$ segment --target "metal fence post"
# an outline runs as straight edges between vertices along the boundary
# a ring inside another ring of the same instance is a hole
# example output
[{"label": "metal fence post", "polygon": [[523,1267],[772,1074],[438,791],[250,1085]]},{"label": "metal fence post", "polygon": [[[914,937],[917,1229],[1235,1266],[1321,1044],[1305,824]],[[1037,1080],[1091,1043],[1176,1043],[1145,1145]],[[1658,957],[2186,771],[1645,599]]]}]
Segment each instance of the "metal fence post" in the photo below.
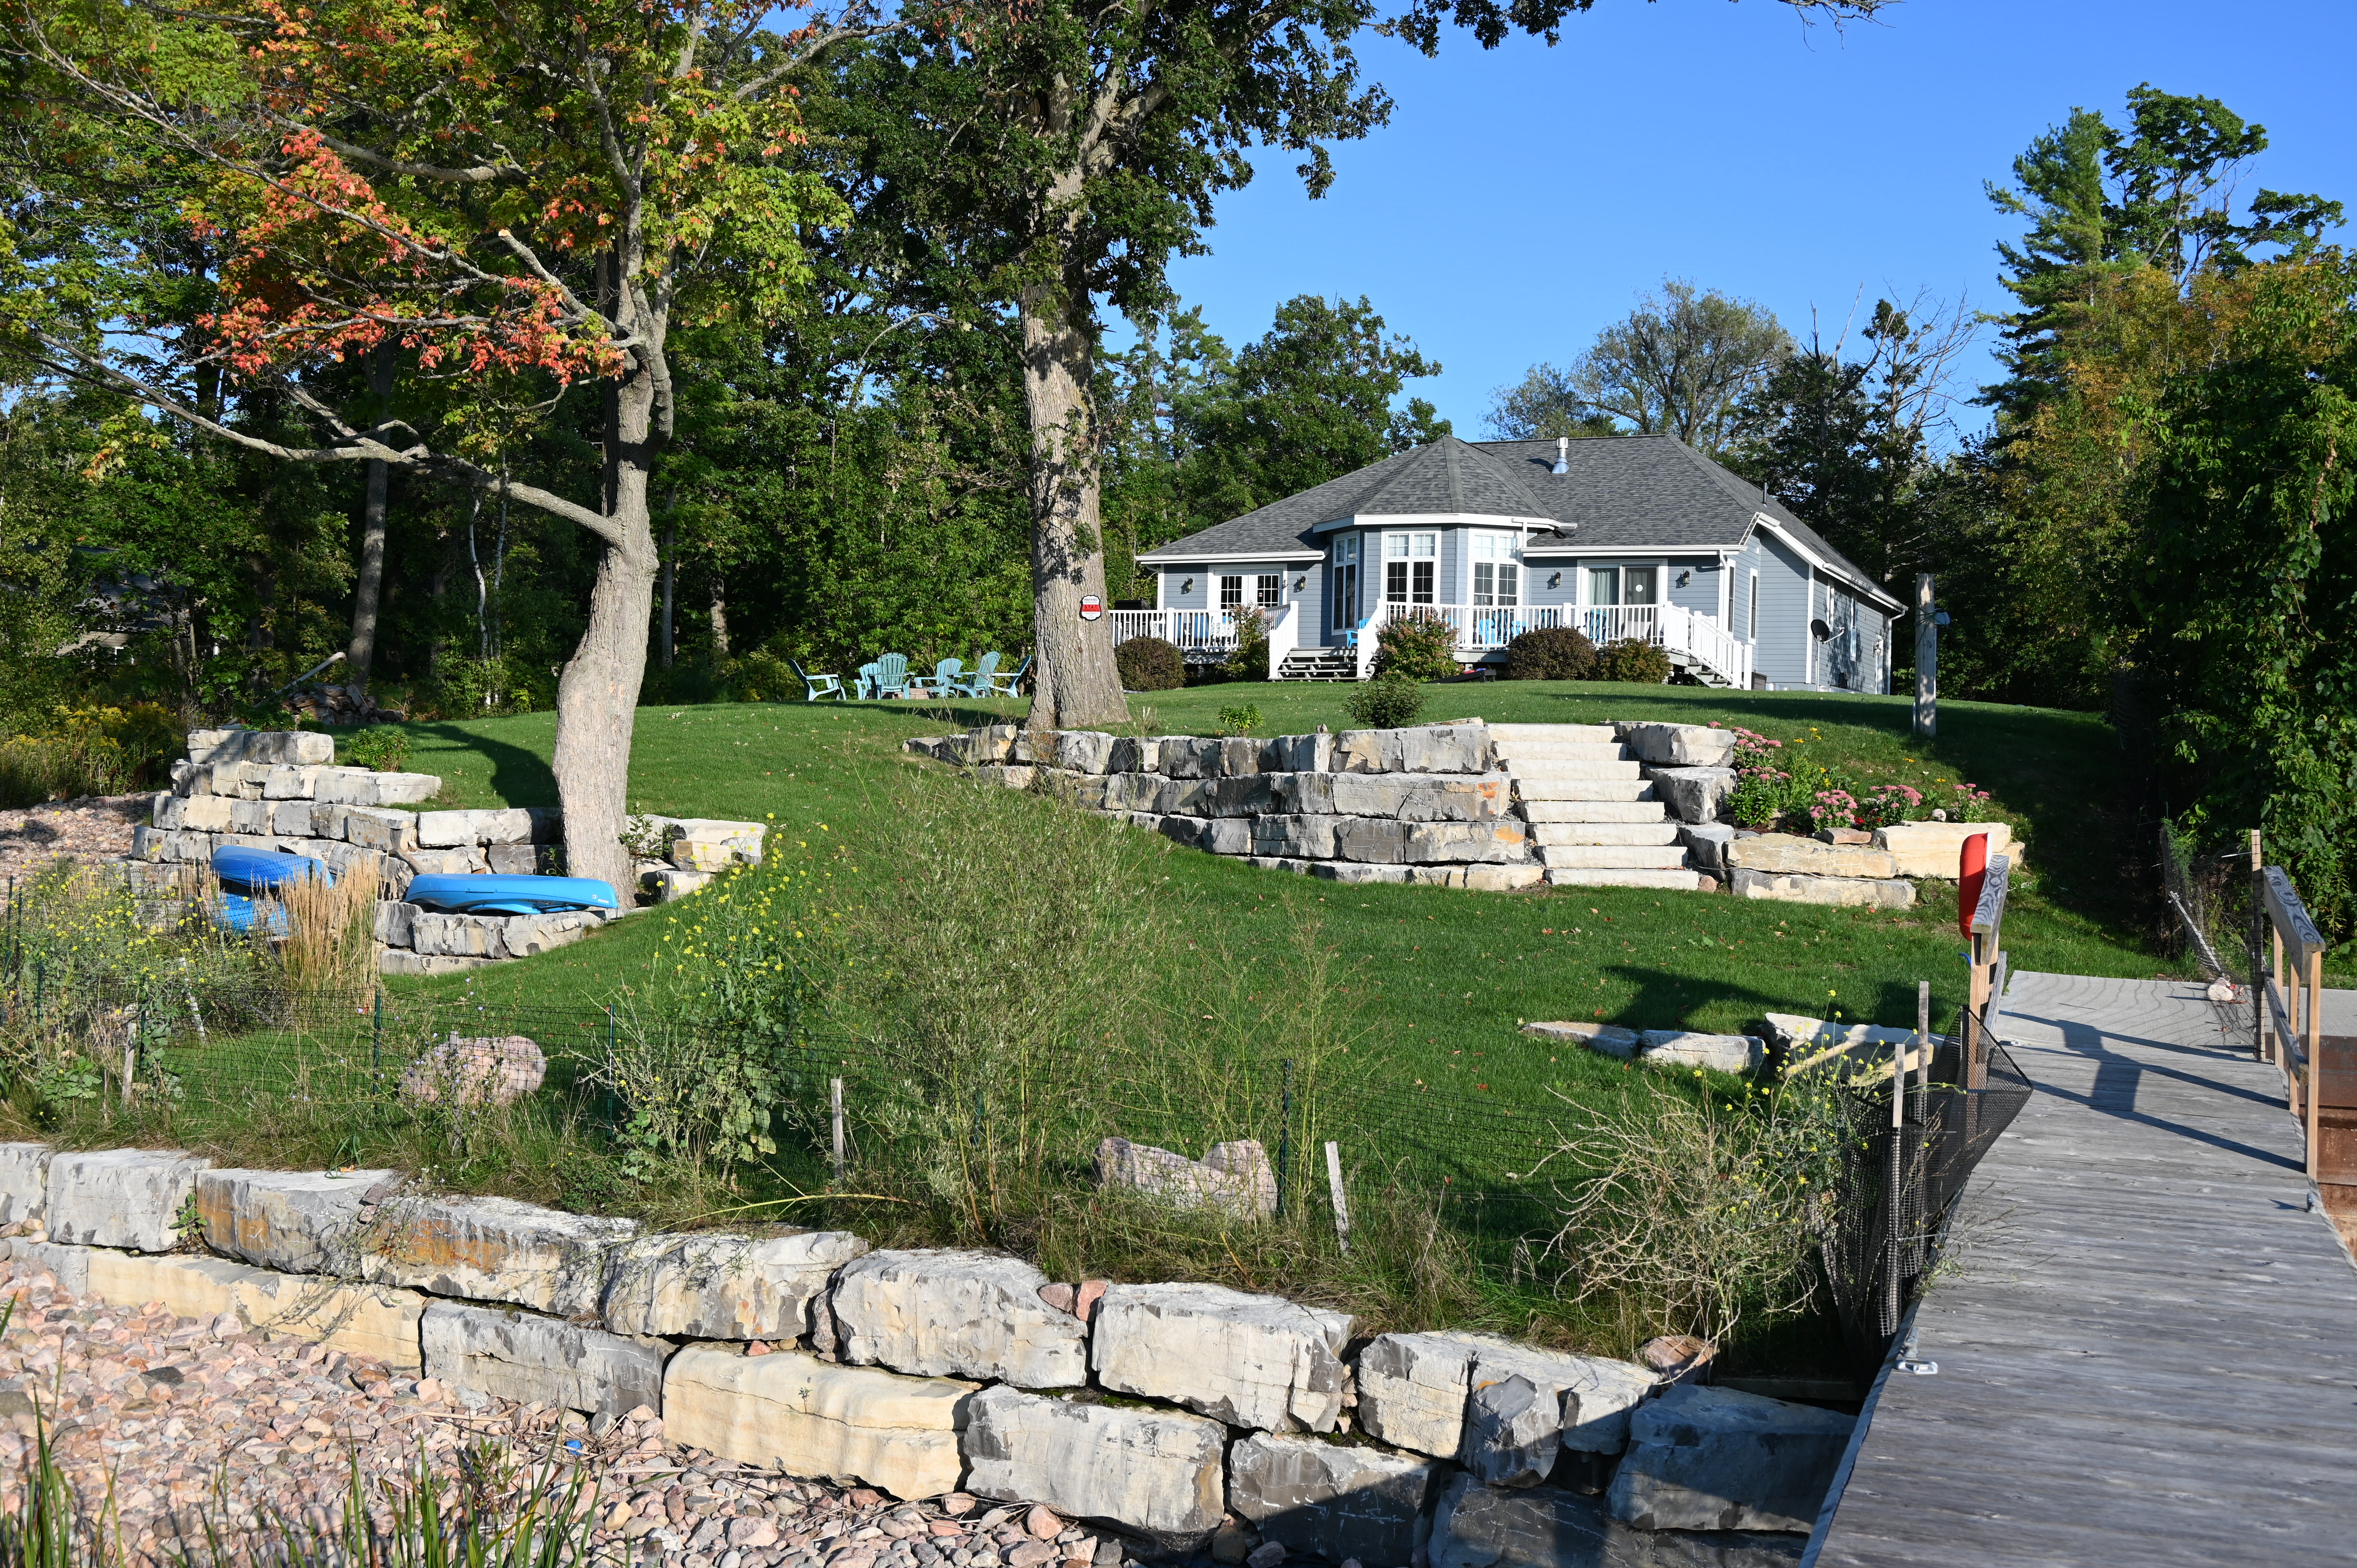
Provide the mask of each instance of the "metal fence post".
[{"label": "metal fence post", "polygon": [[831,1079],[832,1137],[834,1174],[838,1182],[844,1178],[845,1165],[845,1136],[843,1079],[836,1077]]},{"label": "metal fence post", "polygon": [[1282,1065],[1282,1081],[1278,1148],[1275,1176],[1275,1218],[1283,1219],[1286,1211],[1286,1200],[1289,1174],[1290,1127],[1292,1099],[1292,1058],[1284,1058]]},{"label": "metal fence post", "polygon": [[605,1118],[609,1133],[617,1131],[618,1107],[615,1058],[616,1026],[613,1006],[609,1004],[605,1006],[606,1028],[605,1053]]},{"label": "metal fence post", "polygon": [[371,1061],[372,1072],[381,1071],[383,993],[381,985],[374,990],[372,1011]]}]

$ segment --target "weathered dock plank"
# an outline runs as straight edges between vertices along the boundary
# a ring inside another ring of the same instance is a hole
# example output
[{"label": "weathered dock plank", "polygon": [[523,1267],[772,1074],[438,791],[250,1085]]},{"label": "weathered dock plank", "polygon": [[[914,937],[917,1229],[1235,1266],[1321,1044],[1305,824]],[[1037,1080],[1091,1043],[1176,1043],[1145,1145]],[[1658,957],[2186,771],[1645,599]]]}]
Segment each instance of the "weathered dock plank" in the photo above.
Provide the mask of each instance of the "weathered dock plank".
[{"label": "weathered dock plank", "polygon": [[[2276,1069],[2250,1060],[2246,1035],[2229,1034],[2196,986],[2020,973],[2007,990],[2002,1032],[2039,1092],[1987,1157],[1961,1211],[1951,1275],[1928,1293],[1913,1317],[1921,1358],[1939,1363],[1937,1375],[1885,1377],[1842,1487],[1809,1550],[1816,1568],[1975,1568],[2357,1563],[2357,1270],[2328,1219],[2309,1208],[2299,1140]],[[2328,1026],[2357,1014],[2357,998],[2333,993]]]}]

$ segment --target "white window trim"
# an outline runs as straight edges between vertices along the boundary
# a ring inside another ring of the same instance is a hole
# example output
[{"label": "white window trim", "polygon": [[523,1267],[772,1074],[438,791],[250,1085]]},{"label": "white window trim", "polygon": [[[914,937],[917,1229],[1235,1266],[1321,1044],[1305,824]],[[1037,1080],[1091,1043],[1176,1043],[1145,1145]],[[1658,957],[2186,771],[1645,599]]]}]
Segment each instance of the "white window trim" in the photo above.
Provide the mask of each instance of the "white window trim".
[{"label": "white window trim", "polygon": [[1760,571],[1756,566],[1749,570],[1747,623],[1745,640],[1757,647],[1759,640]]}]

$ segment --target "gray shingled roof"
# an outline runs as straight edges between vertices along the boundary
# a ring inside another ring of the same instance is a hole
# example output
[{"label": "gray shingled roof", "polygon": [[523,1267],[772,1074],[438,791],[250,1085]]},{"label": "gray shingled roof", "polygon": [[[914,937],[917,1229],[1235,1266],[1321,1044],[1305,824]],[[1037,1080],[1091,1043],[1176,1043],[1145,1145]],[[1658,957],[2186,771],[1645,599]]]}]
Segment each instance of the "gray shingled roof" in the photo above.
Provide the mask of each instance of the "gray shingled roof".
[{"label": "gray shingled roof", "polygon": [[1776,500],[1675,439],[1662,435],[1577,439],[1569,443],[1566,475],[1552,472],[1558,453],[1554,441],[1465,442],[1449,435],[1142,554],[1141,563],[1178,564],[1207,556],[1267,554],[1295,559],[1324,553],[1314,529],[1344,519],[1451,513],[1544,520],[1567,526],[1531,535],[1528,547],[1543,552],[1551,544],[1636,551],[1737,549],[1748,540],[1755,514],[1763,511],[1811,552],[1853,583],[1887,597],[1889,593]]}]

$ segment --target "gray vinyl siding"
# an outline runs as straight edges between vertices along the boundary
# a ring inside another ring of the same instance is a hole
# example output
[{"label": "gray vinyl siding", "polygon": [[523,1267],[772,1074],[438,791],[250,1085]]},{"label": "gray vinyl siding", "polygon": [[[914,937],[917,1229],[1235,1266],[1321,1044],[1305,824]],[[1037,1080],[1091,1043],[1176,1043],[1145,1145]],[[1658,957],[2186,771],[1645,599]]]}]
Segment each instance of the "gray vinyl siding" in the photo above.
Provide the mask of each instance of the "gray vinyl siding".
[{"label": "gray vinyl siding", "polygon": [[[1576,596],[1578,565],[1577,562],[1564,558],[1527,558],[1523,564],[1523,603],[1531,606],[1557,606],[1573,604]],[[1561,580],[1551,586],[1549,580],[1558,576]]]},{"label": "gray vinyl siding", "polygon": [[1808,683],[1808,623],[1814,610],[1810,572],[1806,564],[1777,540],[1760,532],[1746,553],[1760,572],[1760,627],[1755,636],[1754,670],[1777,689]]},{"label": "gray vinyl siding", "polygon": [[[1667,601],[1679,607],[1701,612],[1714,619],[1718,618],[1720,607],[1720,576],[1716,558],[1672,558],[1667,561],[1667,576],[1664,585]],[[1683,588],[1676,585],[1680,574],[1689,574],[1688,585]]]},{"label": "gray vinyl siding", "polygon": [[1442,529],[1438,543],[1438,574],[1435,590],[1437,601],[1445,604],[1469,604],[1469,553],[1466,542],[1467,533],[1464,529]]},{"label": "gray vinyl siding", "polygon": [[[1297,646],[1307,647],[1323,646],[1327,639],[1329,568],[1323,560],[1314,563],[1296,563],[1285,568],[1285,594],[1287,601],[1296,604],[1294,624]],[[1297,594],[1291,584],[1297,578],[1304,579],[1304,585]]]},{"label": "gray vinyl siding", "polygon": [[[1208,567],[1201,566],[1172,566],[1162,569],[1162,596],[1160,607],[1170,609],[1203,609],[1211,606],[1216,590],[1213,575]],[[1191,590],[1181,588],[1191,579]]]}]

